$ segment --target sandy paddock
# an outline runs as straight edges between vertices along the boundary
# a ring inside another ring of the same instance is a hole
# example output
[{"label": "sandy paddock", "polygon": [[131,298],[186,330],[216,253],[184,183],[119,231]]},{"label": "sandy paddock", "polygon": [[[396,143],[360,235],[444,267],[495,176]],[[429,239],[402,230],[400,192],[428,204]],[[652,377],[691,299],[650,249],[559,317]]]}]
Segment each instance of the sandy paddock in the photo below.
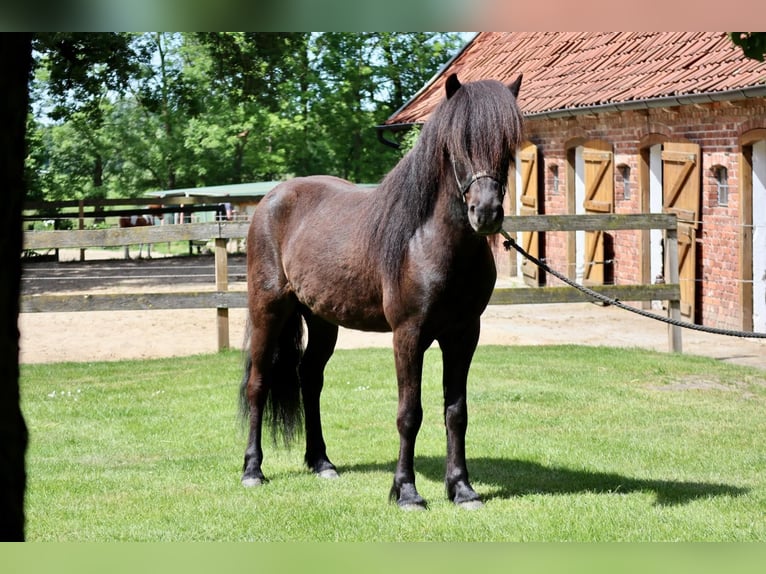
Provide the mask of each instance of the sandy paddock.
[{"label": "sandy paddock", "polygon": [[[20,314],[21,363],[116,360],[182,356],[217,351],[217,338],[214,309],[113,311],[105,312],[37,313]],[[587,303],[564,304],[489,306],[483,317],[480,344],[523,345],[572,344],[632,347],[668,351],[667,325],[620,309]],[[702,355],[726,361],[766,368],[766,339],[745,339],[708,334],[683,329],[683,353]],[[89,292],[184,290],[184,276],[180,275],[175,279],[164,278],[149,285],[141,285],[127,279],[122,284],[94,287],[91,280]],[[355,348],[377,346],[391,347],[391,333],[364,333],[341,329],[337,348]],[[245,309],[230,309],[230,345],[241,349],[244,336]],[[244,289],[243,276],[236,276],[230,284],[230,289]],[[66,290],[77,292],[77,284],[65,284]],[[196,282],[191,288],[201,289]],[[61,286],[65,280],[53,282]],[[27,289],[35,286],[28,282]]]}]

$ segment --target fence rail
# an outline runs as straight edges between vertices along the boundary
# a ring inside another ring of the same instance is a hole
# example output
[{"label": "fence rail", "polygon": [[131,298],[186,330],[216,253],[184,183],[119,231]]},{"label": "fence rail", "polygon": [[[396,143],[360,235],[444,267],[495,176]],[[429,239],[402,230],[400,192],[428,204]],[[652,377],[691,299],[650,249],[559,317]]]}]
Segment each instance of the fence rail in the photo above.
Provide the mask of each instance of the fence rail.
[{"label": "fence rail", "polygon": [[249,222],[235,221],[222,221],[220,222],[173,224],[126,228],[87,229],[60,231],[37,231],[24,233],[24,249],[31,250],[58,248],[111,247],[146,243],[157,243],[177,241],[206,241],[217,238],[226,239],[238,239],[246,236]]},{"label": "fence rail", "polygon": [[[262,198],[263,194],[224,196],[216,195],[172,196],[152,198],[131,198],[66,200],[53,202],[35,201],[24,202],[23,211],[23,219],[28,220],[36,220],[41,218],[46,214],[55,214],[59,217],[68,218],[92,218],[117,215],[122,211],[129,211],[135,213],[177,212],[182,210],[180,206],[193,212],[195,206],[201,210],[211,210],[218,204],[225,202],[248,203],[256,203]],[[131,206],[135,209],[112,210],[117,206]]]},{"label": "fence rail", "polygon": [[[186,240],[199,241],[215,240],[215,257],[216,279],[215,291],[66,295],[22,295],[21,312],[53,312],[203,308],[217,308],[218,348],[228,348],[228,309],[247,307],[247,299],[245,291],[228,291],[228,254],[225,247],[227,240],[246,237],[248,222],[199,223],[141,227],[62,231],[24,232],[24,249],[99,247]],[[668,315],[675,320],[680,319],[680,287],[678,277],[677,229],[675,216],[663,214],[619,215],[611,214],[588,215],[546,215],[505,217],[503,228],[510,233],[528,231],[623,230],[665,229],[668,276],[664,285],[607,285],[590,287],[595,291],[623,301],[668,301]],[[566,303],[592,301],[588,296],[567,285],[535,288],[496,288],[489,303],[495,305]],[[668,325],[669,350],[681,353],[681,327]]]}]

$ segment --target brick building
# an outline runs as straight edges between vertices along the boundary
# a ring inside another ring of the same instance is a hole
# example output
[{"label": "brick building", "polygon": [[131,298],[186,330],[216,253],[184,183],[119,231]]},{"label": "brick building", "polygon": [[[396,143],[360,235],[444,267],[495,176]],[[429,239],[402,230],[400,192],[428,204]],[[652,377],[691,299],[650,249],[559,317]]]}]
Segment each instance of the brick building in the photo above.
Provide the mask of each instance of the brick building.
[{"label": "brick building", "polygon": [[[488,78],[509,82],[524,73],[519,103],[525,117],[525,144],[518,152],[509,183],[507,213],[676,213],[679,223],[679,270],[684,318],[708,326],[766,332],[766,64],[745,58],[725,33],[510,33],[480,33],[428,84],[380,128],[394,131],[424,121],[443,94],[444,79],[454,71],[463,82]],[[660,281],[665,273],[662,234],[658,231],[621,231],[609,233],[593,232],[529,233],[522,239],[525,247],[571,277],[587,283],[633,284]],[[546,278],[514,256],[497,251],[499,273],[523,278],[529,285],[554,284],[555,278]]]}]

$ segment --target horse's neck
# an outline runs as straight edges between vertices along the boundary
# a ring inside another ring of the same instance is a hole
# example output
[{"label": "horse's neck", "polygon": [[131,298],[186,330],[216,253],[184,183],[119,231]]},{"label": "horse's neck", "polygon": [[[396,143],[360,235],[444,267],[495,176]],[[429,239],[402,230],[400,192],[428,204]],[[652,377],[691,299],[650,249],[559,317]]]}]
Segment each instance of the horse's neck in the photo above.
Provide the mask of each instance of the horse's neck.
[{"label": "horse's neck", "polygon": [[486,240],[475,233],[468,222],[467,213],[467,207],[457,191],[451,181],[441,183],[434,209],[433,217],[424,224],[432,226],[433,232],[439,235],[444,243],[454,250],[464,247],[472,247]]},{"label": "horse's neck", "polygon": [[371,232],[367,237],[368,256],[381,262],[384,275],[399,278],[405,259],[426,259],[436,266],[442,265],[453,266],[458,260],[477,256],[483,248],[480,242],[485,240],[474,233],[468,224],[466,210],[453,180],[454,176],[446,160],[437,156],[410,152],[383,181],[371,198],[368,213]]}]

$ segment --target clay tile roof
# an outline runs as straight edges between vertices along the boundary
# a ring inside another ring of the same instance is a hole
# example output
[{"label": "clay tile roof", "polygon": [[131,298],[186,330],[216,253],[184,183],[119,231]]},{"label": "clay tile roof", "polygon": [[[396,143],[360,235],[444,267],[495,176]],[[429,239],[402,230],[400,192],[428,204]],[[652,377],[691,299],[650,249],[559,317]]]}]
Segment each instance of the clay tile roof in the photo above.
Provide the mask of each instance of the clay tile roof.
[{"label": "clay tile roof", "polygon": [[766,64],[744,57],[740,48],[734,45],[725,32],[578,32],[572,33],[550,32],[484,32],[478,34],[438,75],[404,106],[387,120],[386,124],[403,124],[423,122],[443,96],[445,78],[454,71],[462,82],[483,79],[496,79],[510,84],[520,72],[524,75],[519,101],[522,111],[529,115],[594,106],[738,90],[766,84]]}]

